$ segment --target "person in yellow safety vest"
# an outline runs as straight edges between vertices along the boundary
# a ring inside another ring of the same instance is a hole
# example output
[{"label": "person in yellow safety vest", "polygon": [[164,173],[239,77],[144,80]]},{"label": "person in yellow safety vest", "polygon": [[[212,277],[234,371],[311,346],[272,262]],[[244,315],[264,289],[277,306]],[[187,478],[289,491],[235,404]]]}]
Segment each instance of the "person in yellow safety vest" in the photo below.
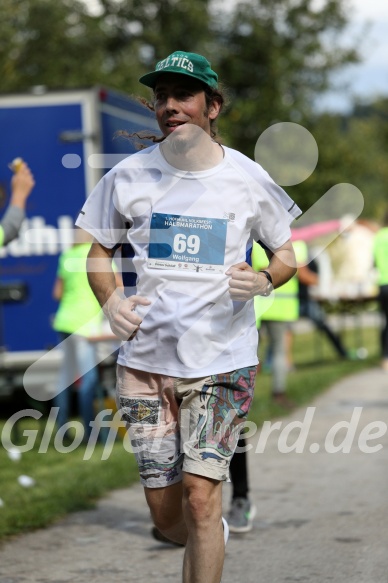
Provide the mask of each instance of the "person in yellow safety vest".
[{"label": "person in yellow safety vest", "polygon": [[[299,300],[298,296],[299,284],[297,274],[285,284],[275,290],[273,301],[266,298],[255,297],[256,322],[258,329],[262,322],[268,331],[269,343],[269,350],[272,356],[272,399],[279,404],[286,407],[292,406],[291,402],[286,396],[286,380],[288,368],[287,355],[287,331],[289,323],[296,321],[299,317]],[[254,270],[261,270],[268,266],[268,258],[264,249],[259,243],[254,242],[252,250],[252,266]],[[293,245],[297,263],[305,264],[308,259],[308,252],[306,244],[302,241],[295,241]]]},{"label": "person in yellow safety vest", "polygon": [[[287,356],[287,340],[289,323],[298,320],[302,306],[299,300],[300,283],[306,287],[318,284],[318,275],[307,266],[308,258],[308,252],[307,245],[302,241],[295,241],[293,245],[298,266],[298,273],[284,285],[276,289],[274,298],[255,298],[256,318],[257,329],[264,322],[268,329],[273,352],[273,399],[283,406],[290,407],[292,404],[285,394],[286,377],[289,364]],[[249,498],[249,488],[247,454],[247,444],[243,435],[240,436],[237,449],[231,460],[230,469],[233,496],[227,518],[231,533],[239,534],[249,532],[253,526],[253,520],[256,514],[256,508]],[[347,355],[342,345],[340,339],[329,327],[325,321],[323,312],[318,304],[312,300],[305,299],[307,307],[303,315],[312,320],[319,329],[326,333],[341,356]],[[251,256],[252,267],[256,270],[265,268],[268,264],[268,258],[260,244],[254,243]],[[388,227],[385,235],[386,247],[385,255],[386,259],[385,279],[387,292],[386,301],[387,325],[388,327]],[[386,224],[388,226],[388,212]]]},{"label": "person in yellow safety vest", "polygon": [[387,210],[384,217],[383,226],[376,235],[374,241],[374,249],[373,247],[374,260],[378,273],[379,298],[380,310],[384,320],[383,327],[381,331],[381,345],[382,367],[384,371],[388,372],[388,210]]},{"label": "person in yellow safety vest", "polygon": [[[275,402],[285,407],[289,408],[292,404],[285,394],[286,386],[286,379],[288,367],[286,349],[286,338],[288,323],[299,319],[298,279],[296,275],[278,289],[268,298],[263,297],[254,299],[257,329],[264,322],[268,330],[273,359],[273,379],[272,396]],[[240,435],[237,448],[230,463],[230,476],[232,484],[232,498],[227,518],[230,531],[236,534],[246,533],[252,530],[254,518],[256,514],[256,508],[249,498],[249,487],[246,443],[244,435]],[[268,266],[269,260],[263,247],[254,241],[250,259],[253,268],[256,272]],[[307,246],[302,240],[293,244],[297,263],[303,264],[307,262]]]}]

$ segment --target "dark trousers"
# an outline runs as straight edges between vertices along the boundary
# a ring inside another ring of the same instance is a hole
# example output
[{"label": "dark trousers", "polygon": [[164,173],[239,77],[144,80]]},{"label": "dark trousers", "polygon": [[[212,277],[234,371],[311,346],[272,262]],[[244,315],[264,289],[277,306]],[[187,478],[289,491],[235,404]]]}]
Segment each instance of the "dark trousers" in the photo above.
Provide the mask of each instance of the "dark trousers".
[{"label": "dark trousers", "polygon": [[247,498],[249,489],[248,484],[247,457],[247,453],[245,450],[246,446],[246,442],[244,438],[240,438],[237,445],[238,448],[244,448],[244,452],[237,452],[233,455],[230,466],[230,474],[232,485],[232,498]]}]

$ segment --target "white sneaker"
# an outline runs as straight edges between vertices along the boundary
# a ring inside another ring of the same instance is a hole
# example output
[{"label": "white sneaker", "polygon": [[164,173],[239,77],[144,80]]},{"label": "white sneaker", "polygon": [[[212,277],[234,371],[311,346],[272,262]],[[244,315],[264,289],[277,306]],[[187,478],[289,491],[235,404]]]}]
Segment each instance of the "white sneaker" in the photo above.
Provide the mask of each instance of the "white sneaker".
[{"label": "white sneaker", "polygon": [[224,536],[224,540],[225,546],[226,546],[229,536],[229,527],[227,521],[222,516],[222,521]]}]

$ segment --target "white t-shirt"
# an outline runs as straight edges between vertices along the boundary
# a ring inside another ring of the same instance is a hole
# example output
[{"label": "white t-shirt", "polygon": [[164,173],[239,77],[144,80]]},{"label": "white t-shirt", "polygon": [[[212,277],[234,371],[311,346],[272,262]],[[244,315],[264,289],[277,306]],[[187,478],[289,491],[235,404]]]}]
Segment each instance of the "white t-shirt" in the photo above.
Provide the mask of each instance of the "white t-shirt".
[{"label": "white t-shirt", "polygon": [[132,368],[176,377],[193,378],[211,375],[257,364],[257,338],[253,301],[237,302],[231,300],[226,272],[232,265],[245,261],[253,239],[259,239],[271,250],[277,249],[290,238],[289,224],[301,211],[260,166],[234,150],[224,147],[224,159],[212,169],[198,172],[181,171],[169,165],[161,154],[159,146],[154,146],[129,157],[115,167],[102,178],[87,200],[76,224],[92,234],[105,247],[112,248],[119,243],[129,243],[134,250],[133,265],[137,274],[137,288],[127,291],[148,298],[151,306],[137,306],[136,311],[144,319],[133,341],[122,343],[117,363]]}]

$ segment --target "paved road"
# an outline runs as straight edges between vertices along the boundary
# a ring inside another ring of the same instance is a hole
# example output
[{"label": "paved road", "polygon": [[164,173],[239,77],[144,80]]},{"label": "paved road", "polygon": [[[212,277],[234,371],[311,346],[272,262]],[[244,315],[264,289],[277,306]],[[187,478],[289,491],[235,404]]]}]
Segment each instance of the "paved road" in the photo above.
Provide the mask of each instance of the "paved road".
[{"label": "paved road", "polygon": [[[265,444],[263,431],[251,439],[250,466],[251,497],[258,509],[254,530],[246,535],[233,535],[228,543],[223,583],[285,583],[298,582],[321,583],[388,583],[388,412],[388,375],[375,369],[341,381],[314,402],[309,409],[299,409],[286,419],[281,420],[281,427],[273,430]],[[153,582],[179,583],[183,550],[160,545],[149,537],[150,522],[140,485],[127,490],[116,491],[102,500],[95,510],[77,513],[49,528],[16,538],[0,549],[0,583],[90,583],[148,583]],[[339,422],[350,421],[353,416],[354,438],[343,428],[333,441],[331,434]],[[309,414],[312,424],[304,436],[297,427],[286,436],[292,422],[304,422],[306,428]],[[352,443],[349,453],[326,451],[340,446],[346,436]],[[297,441],[304,453],[284,452]],[[381,444],[380,451],[367,454],[364,449]],[[365,433],[369,430],[385,434],[371,439]],[[230,493],[230,484],[224,487],[226,509]],[[259,448],[263,453],[254,453]]]}]

